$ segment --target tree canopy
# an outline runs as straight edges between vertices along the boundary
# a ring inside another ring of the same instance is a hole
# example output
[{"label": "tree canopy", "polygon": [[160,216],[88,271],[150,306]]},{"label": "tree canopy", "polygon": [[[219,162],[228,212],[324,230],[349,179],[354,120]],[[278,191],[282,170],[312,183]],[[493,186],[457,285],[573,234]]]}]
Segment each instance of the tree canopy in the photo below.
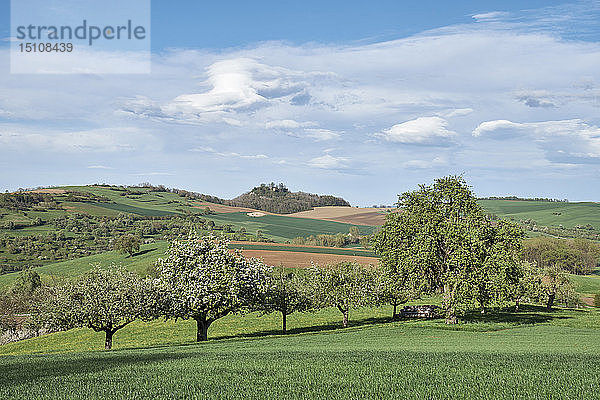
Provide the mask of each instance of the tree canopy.
[{"label": "tree canopy", "polygon": [[259,259],[246,259],[239,250],[232,252],[228,250],[228,242],[225,238],[212,236],[202,237],[192,234],[185,240],[176,240],[171,243],[165,257],[158,260],[157,267],[158,275],[157,286],[169,300],[164,314],[171,318],[194,319],[197,323],[197,341],[207,340],[208,327],[215,321],[231,313],[253,310],[266,289],[268,269]]},{"label": "tree canopy", "polygon": [[140,276],[121,267],[113,267],[109,269],[101,269],[97,267],[72,282],[67,282],[61,285],[51,288],[47,301],[40,305],[38,312],[39,323],[51,330],[63,330],[78,327],[85,327],[90,328],[97,332],[105,332],[105,349],[109,351],[112,347],[113,334],[137,319],[150,319],[154,317],[155,303],[154,293],[148,281],[144,280]]},{"label": "tree canopy", "polygon": [[399,212],[387,214],[383,229],[374,236],[373,247],[380,256],[382,264],[403,280],[403,286],[412,293],[442,293],[447,323],[457,323],[457,317],[470,308],[501,303],[511,297],[509,287],[517,283],[519,276],[519,256],[523,234],[519,227],[509,222],[492,223],[478,204],[476,198],[462,177],[450,176],[435,180],[433,186],[420,185],[419,189],[401,194],[398,202]]},{"label": "tree canopy", "polygon": [[318,307],[336,307],[342,314],[343,318],[342,323],[343,327],[348,327],[349,310],[355,308],[372,305],[377,302],[376,283],[374,272],[364,267],[357,263],[347,262],[343,262],[323,267],[313,266],[307,270],[306,278],[314,304]]}]

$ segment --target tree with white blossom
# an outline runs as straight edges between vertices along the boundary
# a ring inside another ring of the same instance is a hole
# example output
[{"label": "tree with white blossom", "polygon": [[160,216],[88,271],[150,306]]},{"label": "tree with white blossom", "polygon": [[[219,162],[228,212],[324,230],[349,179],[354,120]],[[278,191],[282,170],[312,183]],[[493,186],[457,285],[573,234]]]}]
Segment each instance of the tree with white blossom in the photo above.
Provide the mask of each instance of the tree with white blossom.
[{"label": "tree with white blossom", "polygon": [[158,260],[157,265],[158,277],[156,281],[157,288],[166,294],[168,304],[165,310],[167,318],[195,319],[197,326],[196,341],[206,341],[208,330],[213,322],[231,313],[250,311],[258,308],[257,304],[264,298],[270,268],[266,267],[261,260],[253,258],[249,259],[244,257],[239,250],[231,252],[228,248],[228,239],[213,236],[199,237],[193,233],[185,240],[176,240],[171,243],[165,257]]},{"label": "tree with white blossom", "polygon": [[51,330],[64,330],[76,327],[85,327],[90,328],[97,332],[105,332],[105,350],[111,350],[113,341],[113,335],[118,331],[137,319],[147,320],[156,317],[155,312],[157,299],[154,291],[149,281],[141,278],[138,274],[128,271],[121,267],[112,267],[108,269],[101,269],[97,267],[75,280],[49,289],[48,298],[40,306],[36,318],[39,325]]}]

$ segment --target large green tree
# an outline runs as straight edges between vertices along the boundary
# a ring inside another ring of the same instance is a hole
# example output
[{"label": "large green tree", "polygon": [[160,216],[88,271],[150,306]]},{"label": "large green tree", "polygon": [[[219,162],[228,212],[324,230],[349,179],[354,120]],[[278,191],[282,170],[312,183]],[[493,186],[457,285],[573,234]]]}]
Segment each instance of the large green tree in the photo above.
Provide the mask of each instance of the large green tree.
[{"label": "large green tree", "polygon": [[169,300],[164,314],[171,318],[194,319],[197,324],[196,341],[206,341],[208,329],[213,322],[231,313],[240,312],[256,309],[266,290],[269,270],[259,259],[247,259],[238,251],[233,252],[228,249],[228,242],[225,238],[212,236],[202,237],[192,234],[185,240],[176,240],[171,243],[165,257],[158,260],[157,267],[158,274],[157,286]]},{"label": "large green tree", "polygon": [[459,315],[470,308],[495,304],[508,298],[511,293],[510,286],[518,282],[520,245],[522,236],[520,229],[507,221],[496,225],[487,218],[472,192],[462,177],[450,176],[435,180],[433,185],[420,185],[418,190],[406,192],[399,196],[398,211],[387,215],[383,229],[374,236],[373,245],[381,259],[382,264],[393,271],[411,292],[422,294],[442,293],[445,313],[447,323],[456,323]]}]

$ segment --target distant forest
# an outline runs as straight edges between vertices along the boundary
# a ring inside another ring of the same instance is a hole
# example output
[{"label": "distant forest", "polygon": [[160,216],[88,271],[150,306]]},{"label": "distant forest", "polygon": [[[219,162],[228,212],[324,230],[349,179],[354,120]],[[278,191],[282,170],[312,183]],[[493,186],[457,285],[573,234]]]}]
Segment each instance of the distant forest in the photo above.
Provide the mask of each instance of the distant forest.
[{"label": "distant forest", "polygon": [[351,206],[348,202],[342,198],[329,195],[320,195],[302,192],[290,192],[286,186],[282,183],[278,184],[271,183],[261,185],[252,189],[251,191],[226,202],[225,204],[241,207],[246,207],[275,213],[286,214],[309,210],[314,207],[327,206]]}]

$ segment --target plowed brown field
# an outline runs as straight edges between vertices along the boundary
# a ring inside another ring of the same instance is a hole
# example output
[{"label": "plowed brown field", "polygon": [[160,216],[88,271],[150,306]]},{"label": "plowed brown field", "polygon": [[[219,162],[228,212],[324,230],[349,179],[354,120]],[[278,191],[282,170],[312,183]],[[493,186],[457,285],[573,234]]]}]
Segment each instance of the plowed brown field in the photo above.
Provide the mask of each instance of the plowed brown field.
[{"label": "plowed brown field", "polygon": [[347,261],[352,261],[364,265],[376,265],[378,261],[376,258],[368,257],[344,255],[326,254],[301,252],[285,251],[253,250],[242,250],[242,254],[247,257],[262,258],[265,264],[273,266],[281,266],[295,268],[302,268],[309,267],[312,261],[319,265],[324,265]]}]

